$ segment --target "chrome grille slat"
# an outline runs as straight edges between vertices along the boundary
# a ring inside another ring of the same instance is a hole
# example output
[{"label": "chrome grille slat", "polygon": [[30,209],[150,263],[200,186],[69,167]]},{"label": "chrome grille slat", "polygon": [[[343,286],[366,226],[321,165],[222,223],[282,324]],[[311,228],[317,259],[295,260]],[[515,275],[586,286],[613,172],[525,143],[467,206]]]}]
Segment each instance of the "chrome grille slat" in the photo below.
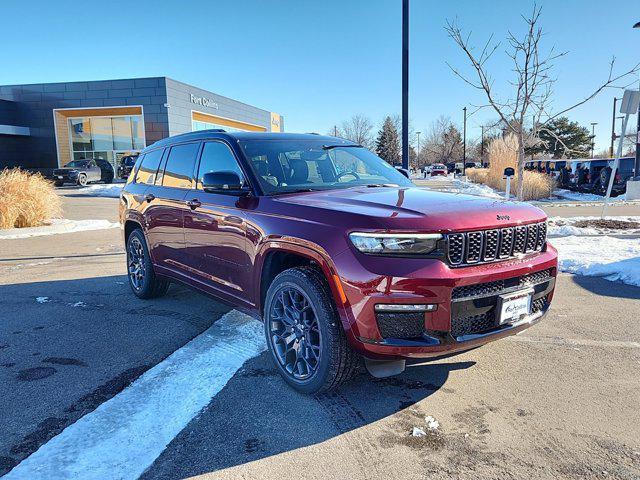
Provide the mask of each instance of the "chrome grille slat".
[{"label": "chrome grille slat", "polygon": [[545,222],[498,229],[483,230],[461,233],[447,234],[447,258],[452,266],[460,266],[491,262],[515,257],[522,254],[540,251],[545,246],[547,226]]}]

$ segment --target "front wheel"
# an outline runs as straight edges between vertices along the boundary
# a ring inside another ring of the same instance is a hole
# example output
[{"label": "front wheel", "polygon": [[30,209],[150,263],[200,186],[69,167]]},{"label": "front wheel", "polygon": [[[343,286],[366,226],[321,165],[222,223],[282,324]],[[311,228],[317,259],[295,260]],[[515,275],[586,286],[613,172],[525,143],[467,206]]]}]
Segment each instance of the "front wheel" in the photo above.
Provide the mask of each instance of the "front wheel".
[{"label": "front wheel", "polygon": [[129,284],[134,294],[140,298],[147,299],[163,296],[167,291],[169,286],[169,282],[156,276],[152,264],[144,235],[141,229],[136,229],[131,233],[127,239],[127,265]]},{"label": "front wheel", "polygon": [[78,186],[82,186],[83,187],[87,185],[88,184],[88,180],[86,174],[82,173],[81,172],[78,176],[77,181]]},{"label": "front wheel", "polygon": [[300,267],[283,271],[273,281],[267,292],[264,312],[265,333],[269,350],[282,377],[293,388],[303,393],[310,394],[334,389],[350,378],[356,370],[360,360],[358,355],[348,345],[345,333],[332,301],[326,281],[320,272],[310,267]]}]

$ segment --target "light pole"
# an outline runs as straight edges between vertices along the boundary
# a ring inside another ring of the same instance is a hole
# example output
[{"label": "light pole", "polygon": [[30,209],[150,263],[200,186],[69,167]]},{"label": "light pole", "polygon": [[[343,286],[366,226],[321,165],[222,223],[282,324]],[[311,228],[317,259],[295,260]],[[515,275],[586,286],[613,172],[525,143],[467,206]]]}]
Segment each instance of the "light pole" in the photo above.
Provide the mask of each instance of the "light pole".
[{"label": "light pole", "polygon": [[403,0],[402,5],[402,167],[408,171],[409,167],[408,115],[408,101],[409,79],[409,0]]},{"label": "light pole", "polygon": [[592,122],[591,124],[592,128],[591,145],[591,158],[594,158],[595,137],[595,126],[599,123],[595,122]]},{"label": "light pole", "polygon": [[614,156],[614,143],[616,138],[615,131],[616,111],[617,101],[621,99],[615,97],[614,96],[613,103],[612,125],[611,135],[610,152],[610,157],[613,158]]},{"label": "light pole", "polygon": [[467,113],[467,109],[466,105],[463,109],[463,119],[464,117],[463,124],[463,175],[466,176],[466,135]]},{"label": "light pole", "polygon": [[[639,104],[638,112],[636,138],[636,152],[635,157],[634,176],[634,180],[640,180],[640,106]],[[637,22],[633,28],[640,28],[640,22]]]},{"label": "light pole", "polygon": [[421,132],[419,131],[416,132],[417,138],[417,156],[419,160],[420,154],[420,136]]}]

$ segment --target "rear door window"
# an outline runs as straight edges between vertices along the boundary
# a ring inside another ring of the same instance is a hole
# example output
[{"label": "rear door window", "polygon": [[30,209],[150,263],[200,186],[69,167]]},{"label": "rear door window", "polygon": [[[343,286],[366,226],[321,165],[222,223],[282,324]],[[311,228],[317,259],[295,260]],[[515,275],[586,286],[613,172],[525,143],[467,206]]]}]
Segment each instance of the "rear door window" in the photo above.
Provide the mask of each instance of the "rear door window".
[{"label": "rear door window", "polygon": [[143,158],[136,177],[136,182],[139,183],[149,184],[153,185],[155,181],[160,163],[162,158],[163,149],[159,149],[148,153]]},{"label": "rear door window", "polygon": [[198,184],[197,188],[201,189],[203,174],[216,172],[229,171],[237,173],[242,180],[244,176],[234,155],[230,149],[226,144],[219,142],[205,142],[201,157],[198,174]]},{"label": "rear door window", "polygon": [[201,143],[189,143],[172,147],[167,160],[162,181],[162,185],[167,187],[187,189],[192,188],[194,168],[196,157]]}]

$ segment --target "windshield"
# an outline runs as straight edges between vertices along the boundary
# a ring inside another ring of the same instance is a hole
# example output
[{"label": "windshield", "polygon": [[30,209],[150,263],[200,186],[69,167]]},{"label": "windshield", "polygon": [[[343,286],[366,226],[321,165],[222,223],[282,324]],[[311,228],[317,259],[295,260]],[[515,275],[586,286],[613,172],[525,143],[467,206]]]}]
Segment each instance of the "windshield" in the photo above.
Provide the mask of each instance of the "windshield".
[{"label": "windshield", "polygon": [[72,161],[65,165],[65,167],[78,168],[88,167],[89,162],[88,160],[75,160],[77,161]]},{"label": "windshield", "polygon": [[326,141],[264,140],[262,141],[245,141],[240,143],[258,180],[266,194],[274,194],[298,191],[326,190],[346,188],[365,185],[376,186],[390,185],[399,186],[410,186],[414,185],[406,177],[389,164],[364,147],[338,146],[327,148]]}]

